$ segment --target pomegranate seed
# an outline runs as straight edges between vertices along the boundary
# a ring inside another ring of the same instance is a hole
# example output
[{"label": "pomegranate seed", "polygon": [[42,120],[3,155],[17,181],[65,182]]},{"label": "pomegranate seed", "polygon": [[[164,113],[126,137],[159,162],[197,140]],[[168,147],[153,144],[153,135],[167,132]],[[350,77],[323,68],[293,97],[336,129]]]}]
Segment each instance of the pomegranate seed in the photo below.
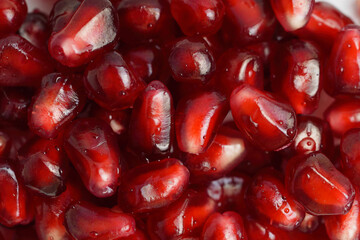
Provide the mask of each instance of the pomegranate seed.
[{"label": "pomegranate seed", "polygon": [[219,207],[226,210],[235,209],[237,212],[244,213],[246,212],[246,205],[244,199],[246,190],[250,182],[250,177],[244,174],[240,173],[233,173],[215,180],[211,181],[206,188],[207,193],[210,198],[217,202]]},{"label": "pomegranate seed", "polygon": [[354,22],[346,16],[335,7],[327,2],[316,2],[312,13],[309,22],[302,28],[298,30],[294,33],[301,38],[314,41],[328,49],[331,48],[338,34],[342,28],[349,24]]},{"label": "pomegranate seed", "polygon": [[38,12],[34,12],[27,15],[25,20],[23,24],[21,26],[19,30],[19,35],[28,41],[33,45],[39,48],[45,48],[46,50],[47,41],[50,36],[50,28],[47,17],[43,14]]},{"label": "pomegranate seed", "polygon": [[112,128],[113,132],[119,135],[123,135],[127,137],[126,133],[127,133],[130,120],[130,116],[131,112],[127,109],[125,110],[113,111],[109,111],[98,106],[94,104],[91,107],[91,113],[90,115],[96,118],[98,118],[108,123],[108,125]]},{"label": "pomegranate seed", "polygon": [[132,179],[128,182],[124,181],[120,188],[119,194],[120,200],[120,205],[123,202],[135,212],[146,212],[166,206],[167,206],[178,199],[186,188],[189,181],[190,174],[186,167],[177,159],[169,158],[136,167],[128,172],[125,179]]},{"label": "pomegranate seed", "polygon": [[359,205],[360,197],[359,192],[357,189],[353,205],[348,213],[344,215],[332,216],[328,216],[324,217],[325,224],[328,236],[332,240],[345,240],[358,239],[360,236],[360,229],[358,228],[360,221],[360,210]]},{"label": "pomegranate seed", "polygon": [[152,81],[140,95],[135,102],[130,121],[129,130],[130,139],[133,146],[145,153],[158,153],[165,152],[169,150],[173,141],[173,129],[174,121],[173,117],[174,113],[174,108],[171,94],[164,84],[158,81]]},{"label": "pomegranate seed", "polygon": [[192,175],[192,179],[199,182],[209,179],[215,179],[221,177],[226,174],[232,171],[240,162],[244,160],[248,143],[244,139],[241,134],[237,131],[228,127],[221,127],[217,133],[213,141],[209,147],[205,152],[197,154],[186,154],[185,159],[185,164],[189,169]]},{"label": "pomegranate seed", "polygon": [[0,71],[1,69],[0,82],[0,86],[36,86],[40,85],[41,79],[43,76],[53,71],[54,67],[52,61],[45,52],[35,47],[18,35],[10,35],[0,40]]},{"label": "pomegranate seed", "polygon": [[57,239],[70,240],[71,237],[63,224],[65,216],[65,212],[70,205],[75,202],[82,198],[82,193],[80,188],[71,182],[66,184],[66,190],[57,197],[43,199],[39,199],[39,201],[36,205],[35,223],[36,229],[39,239],[49,240],[53,239]]},{"label": "pomegranate seed", "polygon": [[244,219],[245,221],[245,225],[246,231],[248,235],[248,238],[252,240],[290,240],[287,235],[285,231],[267,224],[266,223],[257,221],[250,216],[249,215]]},{"label": "pomegranate seed", "polygon": [[298,125],[297,130],[298,128],[297,134],[293,142],[292,147],[298,154],[320,151],[331,154],[329,156],[334,152],[334,146],[332,133],[329,124],[325,121],[316,117],[308,116],[298,116]]},{"label": "pomegranate seed", "polygon": [[315,46],[310,43],[299,40],[293,40],[283,44],[274,56],[271,65],[272,90],[277,93],[283,96],[290,102],[296,113],[301,114],[310,114],[317,109],[320,98],[320,93],[322,89],[322,77],[321,60],[318,51]]},{"label": "pomegranate seed", "polygon": [[158,239],[162,240],[171,239],[187,239],[183,237],[193,237],[200,233],[204,224],[209,216],[216,211],[216,205],[215,201],[206,196],[206,194],[202,192],[198,192],[191,189],[184,193],[182,197],[168,207],[155,213],[148,218],[147,226],[151,239]]},{"label": "pomegranate seed", "polygon": [[74,76],[67,76],[60,73],[53,73],[44,77],[42,81],[42,85],[35,96],[30,107],[28,124],[32,131],[42,137],[47,138],[52,138],[56,137],[60,130],[70,121],[75,118],[78,113],[82,110],[85,104],[86,97],[81,90],[81,84],[79,84],[79,78]]},{"label": "pomegranate seed", "polygon": [[246,84],[244,84],[234,90],[230,98],[230,103],[231,111],[237,126],[246,136],[253,143],[264,150],[279,150],[288,146],[294,138],[296,134],[296,116],[293,109],[288,105],[279,101],[272,95],[256,89]]},{"label": "pomegranate seed", "polygon": [[53,30],[53,32],[49,40],[49,51],[53,58],[55,59],[65,66],[76,67],[87,63],[96,56],[107,51],[115,46],[118,36],[118,29],[119,23],[116,11],[110,1],[106,0],[84,0],[74,12],[71,17],[68,17],[66,24],[60,29]]},{"label": "pomegranate seed", "polygon": [[356,129],[352,129],[347,132],[342,136],[340,148],[341,155],[340,162],[342,170],[346,175],[354,184],[358,185],[360,182],[359,174],[360,172],[360,164],[359,160],[360,154],[359,148],[360,140],[360,129],[358,128]]},{"label": "pomegranate seed", "polygon": [[251,51],[240,49],[233,48],[228,50],[220,57],[218,61],[216,73],[215,78],[217,88],[221,89],[227,96],[230,96],[233,90],[237,87],[244,83],[246,83],[259,89],[263,89],[264,85],[264,73],[263,71],[264,65],[260,57]]},{"label": "pomegranate seed", "polygon": [[285,183],[290,193],[293,194],[297,201],[301,203],[310,214],[315,215],[337,215],[346,214],[350,209],[354,200],[355,191],[350,181],[342,173],[337,170],[326,156],[319,152],[306,155],[294,156],[287,165]]},{"label": "pomegranate seed", "polygon": [[329,60],[327,68],[328,76],[328,84],[325,85],[325,89],[329,95],[334,96],[341,94],[355,95],[360,93],[359,89],[360,75],[360,71],[357,66],[358,62],[358,53],[360,49],[357,43],[360,39],[360,27],[355,25],[349,25],[342,29],[339,33],[334,43]]},{"label": "pomegranate seed", "polygon": [[181,151],[189,153],[197,154],[205,151],[212,141],[217,130],[224,119],[228,111],[228,106],[224,97],[216,92],[205,91],[201,91],[181,99],[176,109],[175,124],[177,142]]},{"label": "pomegranate seed", "polygon": [[20,173],[25,185],[30,189],[36,192],[52,197],[56,196],[63,192],[65,187],[64,182],[67,172],[68,163],[64,152],[62,148],[62,139],[60,138],[55,140],[37,139],[29,142],[20,149],[18,158],[19,170]]},{"label": "pomegranate seed", "polygon": [[304,218],[302,222],[298,228],[299,231],[306,233],[310,233],[315,231],[318,227],[320,223],[320,218],[317,216],[316,216],[306,213]]},{"label": "pomegranate seed", "polygon": [[224,0],[226,14],[223,26],[222,25],[224,39],[228,42],[231,42],[236,45],[241,46],[251,43],[265,41],[271,39],[274,33],[276,24],[276,19],[271,8],[271,6],[268,0]]},{"label": "pomegranate seed", "polygon": [[260,218],[266,219],[270,224],[286,230],[293,230],[301,224],[305,214],[303,207],[297,203],[293,197],[286,191],[283,183],[279,177],[280,173],[270,167],[259,172],[253,179],[248,188],[246,195],[246,199],[249,205],[256,215]]},{"label": "pomegranate seed", "polygon": [[0,36],[2,36],[6,35],[10,33],[14,33],[19,29],[25,18],[27,13],[27,6],[25,0],[2,0],[0,3]]},{"label": "pomegranate seed", "polygon": [[147,83],[148,83],[154,80],[159,80],[162,82],[166,83],[170,77],[170,73],[166,66],[165,59],[163,55],[160,47],[156,46],[148,45],[150,46],[140,46],[123,51],[123,57],[125,61],[135,74]]},{"label": "pomegranate seed", "polygon": [[218,213],[214,213],[209,217],[204,226],[201,238],[203,240],[226,240],[230,239],[243,240],[247,240],[247,236],[242,218],[238,213],[229,211],[222,214]]},{"label": "pomegranate seed", "polygon": [[21,182],[15,173],[13,167],[6,163],[0,163],[0,186],[2,190],[0,196],[0,223],[5,226],[12,227],[18,224],[27,224],[31,222],[33,217],[30,198],[27,194],[26,190]]},{"label": "pomegranate seed", "polygon": [[0,123],[1,129],[0,127],[0,132],[5,133],[10,138],[8,142],[7,140],[6,146],[7,145],[5,149],[4,156],[9,156],[7,157],[11,160],[15,160],[18,156],[18,152],[21,148],[23,146],[34,137],[34,134],[30,131],[26,129],[22,129],[16,128],[13,126],[1,126],[1,124]]},{"label": "pomegranate seed", "polygon": [[354,99],[348,98],[350,99],[341,99],[337,100],[330,105],[324,113],[324,117],[329,124],[331,129],[335,136],[341,136],[349,130],[353,128],[360,128],[360,121],[357,117],[360,112],[360,100],[355,98]]},{"label": "pomegranate seed", "polygon": [[7,158],[9,156],[10,146],[12,145],[11,142],[12,139],[10,137],[5,131],[0,130],[0,159],[3,158]]},{"label": "pomegranate seed", "polygon": [[135,222],[134,218],[127,214],[114,212],[109,209],[100,207],[96,207],[89,203],[81,202],[73,205],[66,211],[65,216],[65,224],[68,231],[74,239],[82,240],[89,239],[100,239],[98,240],[116,239],[122,237],[126,237],[135,233]]},{"label": "pomegranate seed", "polygon": [[221,0],[203,0],[199,1],[179,0],[171,0],[171,12],[174,18],[179,25],[183,33],[188,36],[199,35],[213,35],[220,29],[225,12],[225,6]]},{"label": "pomegranate seed", "polygon": [[67,24],[71,19],[75,12],[81,4],[82,0],[58,0],[54,5],[52,9],[49,17],[49,21],[51,26],[52,32],[58,32],[66,26]]},{"label": "pomegranate seed", "polygon": [[171,48],[168,59],[169,66],[172,75],[175,80],[180,82],[189,83],[201,83],[205,84],[209,81],[215,70],[215,61],[213,52],[207,44],[202,38],[198,37],[192,37],[190,38],[183,38],[176,41]]},{"label": "pomegranate seed", "polygon": [[103,121],[93,118],[89,118],[85,119],[79,119],[72,123],[66,130],[64,136],[64,147],[67,154],[82,180],[87,189],[94,195],[98,197],[108,197],[114,195],[119,182],[120,172],[121,168],[120,163],[120,154],[116,140],[110,127]]},{"label": "pomegranate seed", "polygon": [[272,7],[278,20],[282,26],[286,31],[293,31],[301,28],[305,26],[309,20],[314,6],[315,1],[313,0],[271,0]]},{"label": "pomegranate seed", "polygon": [[155,38],[169,38],[168,34],[172,35],[172,20],[169,5],[165,0],[120,0],[116,5],[119,17],[119,32],[121,40],[131,44],[135,42],[144,41],[144,39]]},{"label": "pomegranate seed", "polygon": [[0,117],[5,120],[13,122],[26,123],[27,117],[27,111],[31,101],[32,93],[31,89],[23,88],[18,88],[7,87],[0,89]]},{"label": "pomegranate seed", "polygon": [[89,98],[94,100],[98,104],[108,110],[119,110],[131,107],[137,97],[145,87],[145,83],[135,75],[125,62],[121,55],[115,51],[111,51],[95,59],[87,68],[84,77],[84,84],[88,93]]}]

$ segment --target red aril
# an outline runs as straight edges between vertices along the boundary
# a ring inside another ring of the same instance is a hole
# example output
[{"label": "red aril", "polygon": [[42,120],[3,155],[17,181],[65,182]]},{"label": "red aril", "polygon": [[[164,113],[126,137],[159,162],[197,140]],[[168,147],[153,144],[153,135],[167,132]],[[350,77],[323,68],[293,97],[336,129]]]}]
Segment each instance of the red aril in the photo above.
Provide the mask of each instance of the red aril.
[{"label": "red aril", "polygon": [[170,150],[174,135],[174,109],[172,97],[170,92],[164,84],[159,81],[152,81],[139,96],[135,102],[133,111],[132,111],[129,129],[130,140],[133,146],[143,152],[148,154],[166,152]]},{"label": "red aril", "polygon": [[26,16],[27,12],[27,5],[25,1],[26,0],[2,0],[0,3],[0,37],[7,35],[10,33],[15,33],[20,27]]},{"label": "red aril", "polygon": [[86,188],[94,195],[98,197],[108,197],[114,195],[119,184],[121,167],[120,164],[121,158],[119,149],[114,135],[111,129],[106,123],[101,120],[93,118],[85,118],[74,121],[65,131],[64,138],[64,147],[67,154],[82,180]]},{"label": "red aril", "polygon": [[31,130],[38,135],[44,138],[55,138],[57,135],[66,124],[75,118],[78,113],[82,110],[86,102],[86,97],[82,90],[80,79],[78,76],[69,76],[59,73],[53,73],[44,77],[42,81],[42,85],[33,99],[29,111],[28,124]]},{"label": "red aril", "polygon": [[319,226],[321,222],[319,221],[321,221],[320,217],[312,215],[308,213],[305,213],[305,216],[303,220],[298,228],[299,231],[306,233],[311,233],[315,231]]},{"label": "red aril", "polygon": [[261,91],[247,84],[243,84],[232,92],[230,99],[230,104],[232,115],[237,126],[251,142],[261,148],[261,149],[269,151],[282,149],[290,145],[296,134],[296,115],[293,109],[287,104],[277,99],[269,93]]},{"label": "red aril", "polygon": [[249,215],[247,215],[245,219],[245,227],[247,232],[248,238],[248,239],[255,240],[290,240],[290,239],[287,235],[287,231],[285,231],[260,221],[255,220],[254,218]]},{"label": "red aril", "polygon": [[317,152],[306,155],[299,155],[292,158],[287,165],[286,170],[285,184],[288,190],[295,198],[299,202],[300,202],[309,213],[315,215],[339,215],[346,214],[350,209],[354,200],[355,195],[355,191],[350,181],[339,171],[335,167],[331,162],[324,154]]},{"label": "red aril", "polygon": [[12,87],[5,87],[0,89],[0,115],[1,119],[12,122],[25,123],[27,119],[27,114],[28,108],[30,104],[32,95],[32,90],[28,88]]},{"label": "red aril", "polygon": [[60,28],[58,24],[50,37],[48,48],[52,57],[65,66],[74,67],[80,66],[87,63],[96,56],[113,48],[117,42],[118,36],[118,27],[119,25],[117,13],[113,6],[109,0],[84,0],[81,3],[71,16],[67,17],[66,21],[63,21],[61,25],[64,25]]},{"label": "red aril", "polygon": [[233,90],[237,87],[244,83],[248,84],[259,89],[263,89],[264,85],[264,64],[259,56],[253,52],[248,50],[235,48],[231,48],[223,53],[217,62],[217,68],[215,74],[215,81],[216,87],[229,97]]},{"label": "red aril", "polygon": [[359,149],[360,143],[360,128],[356,128],[350,130],[343,135],[341,140],[340,151],[341,155],[340,159],[341,169],[344,173],[355,185],[359,185],[360,183],[360,147]]},{"label": "red aril", "polygon": [[0,69],[1,73],[0,78],[0,86],[39,86],[43,76],[53,71],[54,69],[54,64],[46,52],[35,47],[25,39],[17,35],[10,35],[1,39],[0,40]]},{"label": "red aril", "polygon": [[312,114],[318,107],[322,85],[322,60],[318,49],[311,43],[299,40],[292,40],[282,44],[272,58],[271,65],[271,78],[273,91],[287,99],[291,104],[297,114]]},{"label": "red aril", "polygon": [[71,19],[75,12],[81,4],[82,0],[58,0],[54,5],[50,14],[49,19],[49,20],[51,27],[52,32],[58,32],[67,25],[67,24]]},{"label": "red aril", "polygon": [[24,22],[21,26],[19,30],[19,35],[28,41],[33,45],[38,48],[43,48],[47,49],[47,42],[51,32],[50,33],[50,28],[47,16],[39,12],[35,12],[33,13],[29,13],[26,17]]},{"label": "red aril", "polygon": [[245,158],[248,144],[244,139],[240,132],[228,127],[222,126],[218,131],[211,144],[203,153],[193,154],[188,153],[184,157],[185,164],[191,173],[191,177],[193,181],[200,182],[221,177],[230,172]]},{"label": "red aril", "polygon": [[244,224],[241,216],[235,212],[228,211],[222,214],[218,213],[213,213],[208,219],[203,227],[203,231],[201,237],[202,240],[226,240],[230,239],[237,240],[247,240],[247,234],[245,230]]},{"label": "red aril", "polygon": [[201,0],[197,1],[185,0],[172,0],[170,4],[171,8],[171,12],[174,18],[180,27],[183,33],[188,36],[199,35],[213,35],[220,29],[225,12],[224,4],[222,0]]},{"label": "red aril", "polygon": [[217,130],[224,119],[228,111],[228,107],[226,99],[219,93],[212,91],[200,91],[185,97],[179,101],[176,111],[175,120],[175,125],[177,141],[180,150],[188,153],[197,154],[205,151],[211,143],[215,135]]},{"label": "red aril", "polygon": [[245,197],[252,214],[256,215],[260,219],[264,219],[270,224],[289,231],[293,230],[299,226],[303,220],[305,215],[303,207],[299,204],[296,201],[286,189],[280,177],[281,173],[271,168],[262,169],[257,175],[254,176],[248,187]]},{"label": "red aril", "polygon": [[243,46],[255,42],[259,42],[269,40],[271,39],[274,33],[276,24],[276,19],[270,5],[269,0],[224,0],[226,13],[224,22],[222,28],[222,33],[224,40],[238,46]]},{"label": "red aril", "polygon": [[79,202],[69,207],[65,214],[65,218],[64,223],[68,231],[74,239],[81,240],[91,239],[106,240],[114,240],[123,237],[129,236],[135,233],[135,221],[133,217],[127,214],[114,212],[109,209],[101,207],[98,207],[86,202]]},{"label": "red aril", "polygon": [[314,6],[315,0],[271,0],[272,7],[278,20],[282,26],[286,31],[293,31],[301,28],[305,26],[309,20]]},{"label": "red aril", "polygon": [[178,160],[173,158],[169,158],[136,167],[130,170],[123,179],[131,179],[131,181],[124,181],[120,188],[119,194],[120,206],[123,206],[123,202],[127,206],[134,212],[149,212],[169,205],[180,197],[188,185],[190,173],[184,165]]},{"label": "red aril", "polygon": [[119,110],[132,107],[134,102],[137,97],[145,87],[145,83],[135,75],[118,52],[114,51],[111,51],[97,58],[93,62],[88,65],[84,74],[84,84],[88,94],[89,98],[93,100],[102,107],[109,110]]}]

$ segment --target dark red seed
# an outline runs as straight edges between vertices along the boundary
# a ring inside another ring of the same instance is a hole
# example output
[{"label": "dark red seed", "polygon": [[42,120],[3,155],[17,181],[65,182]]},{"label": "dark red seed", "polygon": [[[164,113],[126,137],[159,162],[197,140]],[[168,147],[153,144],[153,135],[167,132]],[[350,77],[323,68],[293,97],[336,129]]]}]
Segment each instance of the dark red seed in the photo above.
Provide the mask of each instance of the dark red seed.
[{"label": "dark red seed", "polygon": [[2,36],[6,35],[10,33],[14,33],[19,29],[25,18],[27,13],[27,6],[25,0],[2,0],[0,3],[0,36]]}]

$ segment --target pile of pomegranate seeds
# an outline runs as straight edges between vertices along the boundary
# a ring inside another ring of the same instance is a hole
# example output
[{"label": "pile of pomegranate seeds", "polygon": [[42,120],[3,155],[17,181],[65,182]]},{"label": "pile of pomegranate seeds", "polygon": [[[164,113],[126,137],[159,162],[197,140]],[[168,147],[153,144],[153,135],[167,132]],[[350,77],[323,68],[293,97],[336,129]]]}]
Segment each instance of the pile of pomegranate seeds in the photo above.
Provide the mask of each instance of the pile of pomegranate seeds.
[{"label": "pile of pomegranate seeds", "polygon": [[37,10],[29,13],[25,0],[0,0],[0,240],[327,240],[360,240],[360,27],[331,4],[311,0],[60,0],[47,2],[49,16]]}]

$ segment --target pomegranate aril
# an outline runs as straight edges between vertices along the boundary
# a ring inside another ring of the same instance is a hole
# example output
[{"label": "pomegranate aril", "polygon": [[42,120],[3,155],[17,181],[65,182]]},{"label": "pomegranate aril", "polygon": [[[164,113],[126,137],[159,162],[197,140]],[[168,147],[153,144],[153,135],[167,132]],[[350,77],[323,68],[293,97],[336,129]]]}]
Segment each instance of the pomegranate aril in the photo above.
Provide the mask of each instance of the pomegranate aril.
[{"label": "pomegranate aril", "polygon": [[325,89],[329,95],[334,96],[345,94],[350,95],[355,95],[360,93],[360,68],[358,67],[360,52],[360,48],[358,45],[360,38],[360,27],[355,25],[348,25],[340,31],[333,45],[330,57],[327,66],[328,80]]},{"label": "pomegranate aril", "polygon": [[301,203],[308,212],[313,215],[337,215],[346,214],[350,209],[354,200],[355,195],[355,191],[349,179],[345,177],[342,173],[338,171],[328,158],[322,153],[317,152],[306,155],[299,155],[292,158],[287,165],[286,170],[285,184],[288,190],[295,198],[300,203]]},{"label": "pomegranate aril", "polygon": [[280,177],[281,173],[271,168],[267,168],[260,171],[253,179],[249,185],[246,194],[246,200],[253,213],[254,214],[261,219],[265,219],[270,224],[289,231],[293,230],[300,225],[305,215],[303,207],[299,204],[296,201],[287,191]]},{"label": "pomegranate aril", "polygon": [[276,23],[276,19],[268,0],[224,0],[226,13],[224,22],[222,28],[222,32],[224,40],[238,46],[243,46],[251,43],[271,40],[275,30]]},{"label": "pomegranate aril", "polygon": [[49,20],[51,27],[52,32],[58,32],[65,27],[80,5],[82,1],[83,0],[58,0],[54,5],[51,11],[49,18]]},{"label": "pomegranate aril", "polygon": [[247,209],[244,198],[245,198],[245,192],[250,182],[251,178],[245,174],[234,172],[236,173],[231,173],[221,178],[211,181],[206,188],[207,193],[209,197],[216,201],[219,208],[227,210],[233,209],[240,213],[245,213]]},{"label": "pomegranate aril", "polygon": [[84,0],[75,11],[72,16],[68,18],[61,28],[54,30],[49,40],[49,51],[53,58],[65,66],[76,67],[87,63],[96,56],[113,48],[117,42],[119,25],[117,13],[113,6],[109,0]]},{"label": "pomegranate aril", "polygon": [[226,240],[230,239],[237,240],[247,240],[247,233],[246,233],[242,217],[238,213],[229,211],[222,214],[218,213],[214,213],[209,217],[204,226],[201,238],[203,240]]},{"label": "pomegranate aril", "polygon": [[290,240],[287,235],[287,232],[285,231],[265,223],[256,220],[249,215],[247,215],[244,222],[245,222],[245,226],[248,237],[248,239],[255,240]]},{"label": "pomegranate aril", "polygon": [[50,197],[53,197],[58,195],[65,190],[65,186],[64,182],[67,174],[68,161],[62,148],[62,139],[60,138],[53,140],[39,139],[35,139],[29,142],[20,149],[18,159],[18,168],[25,185],[30,189],[37,193],[43,194]]},{"label": "pomegranate aril", "polygon": [[84,84],[88,93],[89,98],[93,100],[102,107],[109,110],[119,110],[132,107],[133,104],[137,97],[145,87],[145,82],[136,76],[129,67],[119,53],[115,51],[111,51],[97,58],[91,63],[88,66],[84,74]]},{"label": "pomegranate aril", "polygon": [[8,157],[9,156],[10,146],[12,145],[11,141],[12,141],[11,137],[4,131],[0,129],[0,159],[3,159]]},{"label": "pomegranate aril", "polygon": [[339,99],[333,102],[326,110],[324,114],[324,118],[330,125],[331,129],[335,136],[341,136],[349,130],[353,128],[360,128],[360,121],[357,117],[360,112],[360,100],[356,98],[345,98],[343,99]]},{"label": "pomegranate aril", "polygon": [[333,216],[325,216],[324,219],[326,230],[330,240],[355,240],[360,238],[360,231],[359,227],[360,221],[360,207],[359,203],[360,199],[359,191],[356,190],[355,198],[352,206],[350,210],[347,214],[343,215]]},{"label": "pomegranate aril", "polygon": [[133,146],[143,152],[148,154],[166,152],[170,150],[174,135],[174,108],[171,94],[164,84],[158,81],[152,81],[138,97],[135,102],[133,111],[132,111],[129,129],[130,140]]},{"label": "pomegranate aril", "polygon": [[244,139],[240,132],[236,130],[232,129],[228,127],[222,126],[218,131],[211,144],[203,153],[193,154],[187,153],[184,158],[185,164],[191,172],[192,180],[199,182],[205,181],[211,179],[215,179],[221,177],[226,174],[232,171],[240,162],[244,160],[248,143]]},{"label": "pomegranate aril", "polygon": [[360,128],[355,128],[357,129],[352,129],[347,132],[342,136],[340,148],[341,157],[340,158],[341,169],[344,173],[355,185],[360,186],[360,147],[359,149],[360,143]]},{"label": "pomegranate aril", "polygon": [[232,92],[230,99],[230,103],[231,111],[237,126],[253,144],[257,145],[261,149],[269,151],[282,149],[290,145],[296,134],[296,115],[293,109],[287,104],[278,100],[272,95],[269,93],[261,91],[247,84],[243,84]]},{"label": "pomegranate aril", "polygon": [[35,136],[32,132],[27,129],[21,129],[14,126],[9,125],[11,126],[5,125],[3,127],[1,123],[0,125],[1,127],[0,132],[2,132],[6,134],[6,135],[10,137],[9,141],[7,143],[9,146],[8,150],[6,150],[6,157],[7,155],[10,160],[15,160],[18,156],[18,152],[21,148],[23,146]]},{"label": "pomegranate aril", "polygon": [[297,152],[299,154],[308,153],[310,152],[321,151],[332,157],[334,150],[333,136],[329,124],[325,121],[319,118],[311,116],[298,116],[298,121],[297,134],[295,138],[291,147],[293,151]]},{"label": "pomegranate aril", "polygon": [[215,75],[215,81],[216,87],[229,97],[233,90],[237,87],[244,83],[248,84],[255,87],[259,89],[263,89],[264,85],[264,65],[260,57],[253,52],[248,50],[243,49],[231,48],[222,54],[222,56],[218,59],[217,64]]},{"label": "pomegranate aril", "polygon": [[349,24],[354,22],[346,16],[335,7],[331,4],[327,2],[316,2],[312,13],[309,22],[302,28],[293,33],[303,39],[311,40],[326,48],[327,49],[331,48],[338,34],[342,28]]},{"label": "pomegranate aril", "polygon": [[165,83],[167,82],[170,76],[169,70],[167,69],[165,56],[163,56],[162,50],[159,46],[151,45],[147,45],[145,46],[140,46],[129,49],[125,49],[122,53],[124,60],[137,76],[147,83],[148,83],[154,80],[158,80]]},{"label": "pomegranate aril", "polygon": [[315,0],[271,0],[272,7],[278,20],[282,26],[286,31],[293,31],[301,28],[305,26],[309,20],[314,6]]},{"label": "pomegranate aril", "polygon": [[181,198],[166,208],[158,211],[149,217],[147,223],[147,228],[151,239],[158,239],[162,240],[175,239],[184,239],[180,237],[193,237],[200,233],[205,222],[210,215],[216,211],[216,205],[215,201],[211,199],[203,192],[198,192],[190,189],[185,192]]},{"label": "pomegranate aril", "polygon": [[44,77],[42,81],[42,85],[33,99],[30,107],[29,114],[28,124],[31,130],[38,135],[44,138],[54,138],[68,122],[75,118],[78,113],[82,110],[86,102],[86,97],[82,90],[81,82],[79,76],[69,76],[59,73],[53,73]]},{"label": "pomegranate aril", "polygon": [[200,0],[196,1],[186,0],[172,0],[170,4],[171,8],[171,12],[174,18],[180,27],[183,33],[188,36],[199,35],[213,35],[220,29],[225,12],[225,8],[224,4],[222,0]]},{"label": "pomegranate aril", "polygon": [[120,164],[121,158],[116,139],[111,129],[104,121],[93,118],[77,119],[65,130],[64,139],[64,147],[67,154],[82,180],[86,188],[94,195],[98,197],[108,197],[114,195],[119,182],[121,168]]},{"label": "pomegranate aril", "polygon": [[38,198],[36,205],[35,224],[37,233],[40,240],[48,240],[55,239],[70,240],[71,238],[64,225],[65,212],[71,204],[80,200],[84,194],[81,188],[74,184],[74,180],[66,184],[66,190],[57,197],[49,198]]},{"label": "pomegranate aril", "polygon": [[177,141],[180,150],[188,153],[197,154],[205,151],[211,143],[220,125],[228,112],[228,105],[225,97],[214,91],[200,91],[189,96],[185,96],[178,104],[175,117],[175,125]]},{"label": "pomegranate aril", "polygon": [[125,202],[125,206],[129,206],[132,211],[137,212],[148,212],[163,207],[167,206],[178,199],[186,188],[188,184],[190,174],[186,167],[177,159],[169,158],[147,164],[134,168],[127,173],[124,179],[128,179],[131,181],[124,181],[120,187],[119,196],[121,207]]},{"label": "pomegranate aril", "polygon": [[171,72],[172,76],[176,81],[184,83],[200,83],[204,84],[208,82],[213,74],[215,70],[215,60],[214,55],[212,51],[208,45],[202,38],[198,37],[189,37],[180,39],[173,43],[169,52],[168,62]]},{"label": "pomegranate aril", "polygon": [[173,21],[171,16],[169,4],[164,0],[121,0],[115,4],[119,17],[119,30],[120,40],[121,40],[129,44],[136,42],[143,42],[151,38],[171,39],[173,34]]},{"label": "pomegranate aril", "polygon": [[31,101],[32,94],[32,90],[27,88],[4,87],[0,89],[0,118],[7,121],[14,122],[25,123],[27,119],[27,111]]},{"label": "pomegranate aril", "polygon": [[272,88],[274,92],[286,98],[291,104],[297,114],[312,114],[317,108],[319,103],[321,90],[322,90],[322,60],[320,57],[318,49],[313,45],[311,43],[299,40],[291,40],[281,45],[273,56],[271,64],[271,72]]},{"label": "pomegranate aril", "polygon": [[1,73],[0,78],[0,86],[39,86],[43,76],[53,71],[54,70],[54,66],[53,62],[45,51],[39,49],[30,44],[27,40],[17,35],[10,35],[0,40],[0,69]]},{"label": "pomegranate aril", "polygon": [[33,210],[31,204],[31,199],[21,181],[17,176],[12,166],[6,163],[0,163],[0,186],[1,190],[0,199],[0,223],[5,226],[10,227],[20,224],[27,224],[31,222],[33,218]]},{"label": "pomegranate aril", "polygon": [[27,13],[27,8],[26,1],[24,0],[2,0],[0,3],[0,37],[6,35],[10,33],[14,33],[19,29],[25,18]]},{"label": "pomegranate aril", "polygon": [[298,228],[299,231],[306,233],[310,233],[315,231],[318,227],[321,222],[320,221],[320,217],[312,215],[308,213],[306,213],[304,218],[302,222]]},{"label": "pomegranate aril", "polygon": [[33,13],[29,13],[26,17],[25,21],[24,22],[21,26],[19,30],[19,35],[28,41],[33,45],[39,48],[43,48],[47,49],[47,42],[51,32],[50,33],[50,28],[47,16],[39,12],[35,12]]},{"label": "pomegranate aril", "polygon": [[65,225],[68,231],[74,239],[79,240],[95,239],[100,240],[114,240],[122,237],[126,237],[135,233],[135,221],[133,217],[127,214],[114,212],[109,209],[95,206],[89,203],[84,202],[80,202],[69,207],[65,214]]}]

